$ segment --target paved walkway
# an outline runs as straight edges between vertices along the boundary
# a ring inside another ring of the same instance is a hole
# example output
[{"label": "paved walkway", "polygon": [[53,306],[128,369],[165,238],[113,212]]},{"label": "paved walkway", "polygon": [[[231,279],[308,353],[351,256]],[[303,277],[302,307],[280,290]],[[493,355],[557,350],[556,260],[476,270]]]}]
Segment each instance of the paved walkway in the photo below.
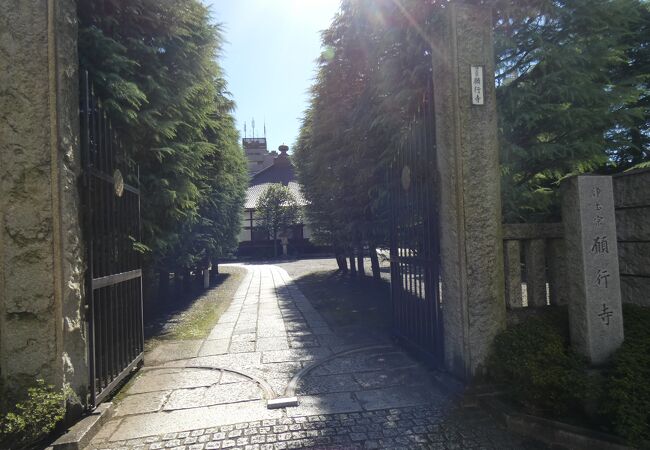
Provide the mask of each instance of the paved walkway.
[{"label": "paved walkway", "polygon": [[[451,399],[432,383],[430,373],[379,333],[333,330],[305,298],[284,269],[268,265],[251,266],[231,305],[205,341],[179,341],[161,344],[146,356],[146,364],[117,406],[114,418],[105,425],[89,448],[96,449],[150,449],[173,448],[195,450],[229,448],[252,450],[299,448],[339,449],[344,448],[536,448],[509,434],[481,412],[455,408]],[[267,400],[298,396],[299,406],[268,410]]]}]

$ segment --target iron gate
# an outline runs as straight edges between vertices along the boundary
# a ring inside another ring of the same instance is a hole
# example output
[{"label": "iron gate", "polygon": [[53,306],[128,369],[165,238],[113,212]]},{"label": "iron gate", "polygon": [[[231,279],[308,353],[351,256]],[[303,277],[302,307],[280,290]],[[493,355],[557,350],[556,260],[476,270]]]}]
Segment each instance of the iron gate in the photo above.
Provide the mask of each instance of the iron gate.
[{"label": "iron gate", "polygon": [[86,314],[88,326],[91,405],[96,406],[143,360],[142,283],[141,257],[133,245],[140,240],[140,191],[130,183],[139,184],[138,170],[127,159],[108,118],[90,84],[87,73],[82,71],[80,115],[81,122],[85,234],[88,266],[86,280]]},{"label": "iron gate", "polygon": [[418,113],[412,120],[398,150],[390,170],[391,202],[391,242],[390,250],[391,272],[391,291],[394,333],[402,343],[436,365],[442,363],[442,325],[441,294],[439,280],[439,252],[437,198],[437,177],[433,99],[433,87],[430,83],[420,104]]}]

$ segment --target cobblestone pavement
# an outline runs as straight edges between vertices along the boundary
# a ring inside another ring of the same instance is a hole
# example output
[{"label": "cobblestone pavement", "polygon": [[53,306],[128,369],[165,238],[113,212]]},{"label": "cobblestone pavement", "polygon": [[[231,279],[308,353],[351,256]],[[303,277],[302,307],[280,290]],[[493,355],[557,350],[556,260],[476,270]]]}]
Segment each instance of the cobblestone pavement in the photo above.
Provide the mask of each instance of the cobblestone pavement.
[{"label": "cobblestone pavement", "polygon": [[[456,407],[452,399],[431,381],[433,375],[396,346],[383,334],[366,329],[332,329],[302,294],[284,269],[268,265],[252,265],[231,304],[205,341],[176,341],[160,344],[145,356],[146,365],[129,385],[117,404],[114,417],[102,428],[89,448],[96,449],[198,449],[371,448],[538,448],[519,437],[508,433],[484,413]],[[266,400],[292,395],[298,396],[299,406],[268,410]]]}]

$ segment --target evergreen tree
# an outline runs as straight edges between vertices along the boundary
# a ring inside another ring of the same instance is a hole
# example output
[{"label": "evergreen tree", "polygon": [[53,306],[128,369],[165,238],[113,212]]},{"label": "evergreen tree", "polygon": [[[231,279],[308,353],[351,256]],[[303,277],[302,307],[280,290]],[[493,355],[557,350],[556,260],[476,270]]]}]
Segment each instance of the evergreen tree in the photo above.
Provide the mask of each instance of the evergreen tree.
[{"label": "evergreen tree", "polygon": [[498,59],[497,92],[500,126],[503,180],[504,218],[506,222],[557,220],[559,213],[557,190],[561,179],[571,174],[595,171],[613,172],[626,169],[648,158],[647,62],[639,58],[647,51],[648,35],[641,32],[648,29],[648,5],[636,0],[539,0],[513,6],[512,2],[498,2],[495,32]]},{"label": "evergreen tree", "polygon": [[[497,96],[500,130],[504,220],[508,222],[558,220],[559,208],[557,192],[560,181],[568,175],[589,171],[610,173],[650,164],[648,71],[649,3],[638,0],[492,0],[497,62]],[[329,29],[323,33],[323,51],[312,92],[312,99],[294,152],[298,175],[309,203],[307,214],[319,234],[337,245],[350,246],[359,241],[385,244],[388,233],[388,184],[385,178],[401,140],[431,78],[431,63],[435,64],[436,43],[429,40],[443,6],[435,2],[375,0],[345,0]]]},{"label": "evergreen tree", "polygon": [[224,78],[217,60],[223,42],[220,27],[212,24],[207,10],[198,0],[90,0],[78,3],[80,63],[88,72],[134,162],[140,167],[144,243],[151,249],[147,259],[148,264],[162,270],[191,267],[202,259],[215,257],[232,250],[239,227],[241,205],[247,180],[244,155],[239,145],[232,115],[233,102],[229,99]]},{"label": "evergreen tree", "polygon": [[[317,237],[327,238],[341,254],[368,244],[374,256],[374,247],[388,244],[389,227],[387,174],[398,144],[403,137],[403,130],[412,118],[430,78],[431,56],[420,29],[431,25],[427,19],[413,27],[412,17],[427,18],[432,4],[415,1],[396,2],[384,0],[344,1],[330,28],[323,33],[323,54],[319,62],[319,70],[312,91],[312,102],[304,118],[303,127],[294,152],[299,178],[308,201],[307,214]],[[405,7],[413,16],[403,13]]]},{"label": "evergreen tree", "polygon": [[289,188],[280,184],[275,183],[270,185],[258,199],[256,206],[256,215],[258,219],[258,223],[257,227],[267,232],[269,236],[273,240],[274,250],[274,256],[277,256],[277,240],[281,232],[287,234],[290,227],[300,222],[300,210],[297,201]]}]

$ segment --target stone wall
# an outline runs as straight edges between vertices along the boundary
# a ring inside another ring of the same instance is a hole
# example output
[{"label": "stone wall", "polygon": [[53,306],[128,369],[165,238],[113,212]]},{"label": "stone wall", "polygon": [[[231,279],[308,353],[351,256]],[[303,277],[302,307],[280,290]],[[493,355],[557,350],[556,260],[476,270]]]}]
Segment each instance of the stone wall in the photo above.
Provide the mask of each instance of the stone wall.
[{"label": "stone wall", "polygon": [[74,0],[4,0],[0,5],[0,181],[0,376],[14,393],[17,387],[32,384],[38,376],[58,386],[70,384],[84,402],[88,378],[83,310],[84,254],[81,237],[78,183],[80,167],[78,104],[78,74],[76,4]]},{"label": "stone wall", "polygon": [[650,169],[645,169],[620,174],[613,177],[617,228],[617,234],[619,257],[619,266],[621,277],[621,291],[623,302],[639,304],[650,307]]}]

